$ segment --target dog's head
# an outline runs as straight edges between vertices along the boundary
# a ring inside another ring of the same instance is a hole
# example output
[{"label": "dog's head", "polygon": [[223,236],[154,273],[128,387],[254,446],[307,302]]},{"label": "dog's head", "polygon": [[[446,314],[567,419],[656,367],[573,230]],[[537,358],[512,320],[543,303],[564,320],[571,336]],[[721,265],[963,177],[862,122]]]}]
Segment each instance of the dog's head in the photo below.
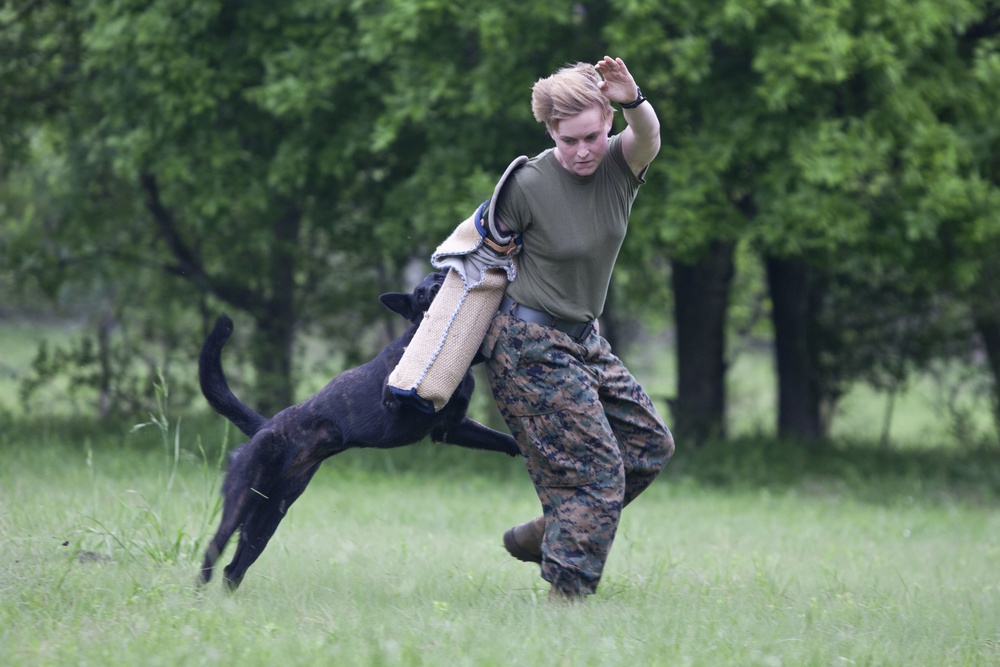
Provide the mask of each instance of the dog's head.
[{"label": "dog's head", "polygon": [[414,289],[412,293],[388,293],[380,295],[380,301],[388,308],[394,312],[401,315],[413,323],[419,323],[424,313],[430,306],[434,298],[439,291],[446,276],[446,271],[437,271],[426,276]]}]

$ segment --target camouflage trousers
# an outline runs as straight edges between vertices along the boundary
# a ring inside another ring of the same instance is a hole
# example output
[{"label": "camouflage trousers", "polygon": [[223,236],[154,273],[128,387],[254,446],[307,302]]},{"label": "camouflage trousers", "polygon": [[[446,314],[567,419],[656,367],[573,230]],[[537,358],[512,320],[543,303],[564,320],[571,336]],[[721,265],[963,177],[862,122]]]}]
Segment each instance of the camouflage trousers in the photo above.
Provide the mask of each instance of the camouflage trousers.
[{"label": "camouflage trousers", "polygon": [[674,440],[646,393],[617,357],[612,353],[608,342],[595,332],[581,343],[556,329],[498,314],[490,326],[483,350],[490,356],[486,370],[497,405],[521,451],[542,505],[547,524],[542,544],[542,577],[561,592],[574,595],[595,593],[616,532],[622,508],[649,486],[674,453]]}]

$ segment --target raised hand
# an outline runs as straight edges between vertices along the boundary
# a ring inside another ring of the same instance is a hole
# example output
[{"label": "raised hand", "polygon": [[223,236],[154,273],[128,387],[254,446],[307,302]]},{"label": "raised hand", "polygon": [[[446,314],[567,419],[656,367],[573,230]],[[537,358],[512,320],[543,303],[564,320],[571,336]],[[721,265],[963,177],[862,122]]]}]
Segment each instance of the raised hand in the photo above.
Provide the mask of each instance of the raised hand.
[{"label": "raised hand", "polygon": [[618,103],[629,103],[637,98],[637,86],[634,79],[621,59],[606,56],[594,66],[604,79],[599,85],[600,90],[610,101]]}]

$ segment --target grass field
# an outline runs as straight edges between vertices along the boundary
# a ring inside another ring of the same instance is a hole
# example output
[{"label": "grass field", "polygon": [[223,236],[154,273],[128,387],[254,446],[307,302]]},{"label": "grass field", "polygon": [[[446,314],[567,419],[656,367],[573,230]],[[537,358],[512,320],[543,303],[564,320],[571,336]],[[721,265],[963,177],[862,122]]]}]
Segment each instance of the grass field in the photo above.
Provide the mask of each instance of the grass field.
[{"label": "grass field", "polygon": [[[665,474],[625,514],[598,595],[573,608],[549,605],[536,567],[511,560],[500,545],[503,530],[538,513],[537,499],[519,460],[426,444],[395,451],[353,451],[326,463],[235,594],[226,593],[217,580],[204,589],[194,585],[202,551],[217,522],[220,454],[237,441],[218,418],[198,414],[133,431],[131,425],[18,414],[12,378],[22,371],[42,328],[7,337],[0,392],[0,665],[706,665],[1000,665],[1000,452],[972,392],[944,391],[942,377],[921,379],[895,404],[888,447],[878,443],[886,397],[862,393],[849,397],[836,442],[812,452],[768,437],[769,383],[759,357],[742,357],[731,378],[734,440],[693,451],[681,444]],[[652,394],[670,393],[669,363],[654,376],[641,378]],[[639,375],[654,364],[632,364]]]},{"label": "grass field", "polygon": [[11,429],[3,436],[0,490],[0,665],[270,664],[309,665],[992,665],[1000,663],[1000,513],[1000,472],[988,453],[902,465],[881,458],[860,459],[832,449],[819,463],[782,455],[778,445],[742,455],[753,441],[720,449],[719,454],[691,453],[627,510],[600,591],[584,605],[567,608],[548,604],[536,567],[511,560],[500,546],[501,531],[537,512],[537,501],[518,460],[424,444],[391,452],[351,452],[327,462],[236,594],[226,594],[217,581],[202,591],[193,585],[202,546],[214,526],[218,422],[203,420],[165,438],[154,429],[109,437],[63,428]]}]

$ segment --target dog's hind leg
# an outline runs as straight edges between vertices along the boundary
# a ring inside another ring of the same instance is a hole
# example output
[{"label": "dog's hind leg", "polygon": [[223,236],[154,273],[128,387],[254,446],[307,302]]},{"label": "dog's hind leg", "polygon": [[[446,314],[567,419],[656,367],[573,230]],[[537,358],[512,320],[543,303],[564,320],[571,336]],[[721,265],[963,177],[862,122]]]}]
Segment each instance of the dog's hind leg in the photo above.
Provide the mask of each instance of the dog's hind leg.
[{"label": "dog's hind leg", "polygon": [[224,500],[220,524],[205,553],[199,580],[205,584],[211,579],[214,566],[232,535],[251,517],[266,500],[275,481],[274,469],[280,464],[282,453],[272,432],[265,430],[230,454],[229,465],[222,488]]},{"label": "dog's hind leg", "polygon": [[224,501],[223,515],[218,529],[206,550],[200,574],[200,583],[207,583],[211,580],[215,563],[221,555],[234,532],[244,523],[265,500],[253,487],[248,486],[232,495],[227,495]]},{"label": "dog's hind leg", "polygon": [[242,526],[238,545],[232,561],[224,569],[224,581],[231,591],[239,587],[248,569],[260,556],[281,521],[294,501],[300,496],[319,467],[318,462],[304,472],[284,479],[272,489],[271,494],[246,521]]}]

